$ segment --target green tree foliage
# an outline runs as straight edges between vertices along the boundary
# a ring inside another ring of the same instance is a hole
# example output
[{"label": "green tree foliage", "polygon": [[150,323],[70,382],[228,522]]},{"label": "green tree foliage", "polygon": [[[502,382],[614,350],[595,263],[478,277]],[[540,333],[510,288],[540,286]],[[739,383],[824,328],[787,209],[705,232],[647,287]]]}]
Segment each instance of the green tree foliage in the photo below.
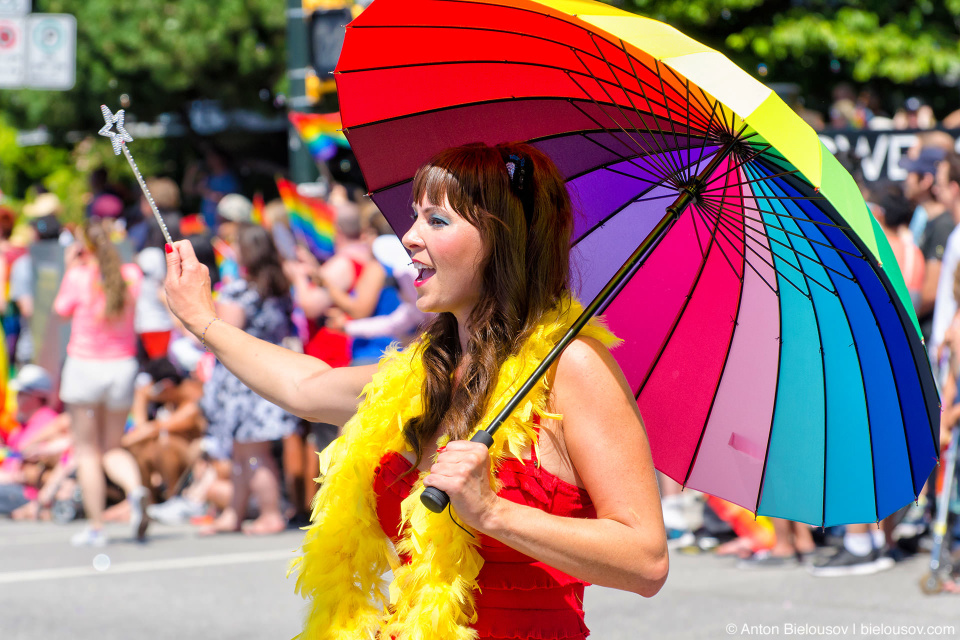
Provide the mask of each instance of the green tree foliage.
[{"label": "green tree foliage", "polygon": [[922,93],[942,112],[958,107],[953,89],[945,98],[942,86],[956,86],[960,78],[960,0],[609,0],[613,4],[667,22],[725,53],[745,68],[755,72],[762,68],[765,81],[797,82],[808,95],[828,98],[830,87],[840,82],[870,83],[887,94]]},{"label": "green tree foliage", "polygon": [[251,107],[260,104],[260,90],[273,88],[283,76],[285,65],[285,5],[275,0],[77,0],[33,0],[34,12],[74,14],[77,21],[77,85],[67,92],[25,90],[0,92],[0,106],[21,129],[44,125],[56,132],[97,129],[102,122],[99,104],[120,108],[120,95],[129,95],[129,110],[142,120],[150,119],[163,112],[182,110],[191,99],[215,98],[232,107]]},{"label": "green tree foliage", "polygon": [[[126,175],[131,172],[123,156],[114,156],[110,144],[99,144],[95,138],[87,138],[69,150],[60,146],[43,145],[21,146],[17,144],[17,131],[0,113],[0,190],[4,195],[3,202],[12,206],[19,212],[23,203],[33,199],[36,194],[35,186],[40,185],[59,196],[64,206],[62,220],[66,222],[78,222],[82,220],[88,189],[88,177],[93,168],[104,167],[113,175]],[[157,140],[145,140],[146,160],[141,162],[147,171],[156,172],[159,168],[152,159],[158,155],[157,146],[162,142]]]}]

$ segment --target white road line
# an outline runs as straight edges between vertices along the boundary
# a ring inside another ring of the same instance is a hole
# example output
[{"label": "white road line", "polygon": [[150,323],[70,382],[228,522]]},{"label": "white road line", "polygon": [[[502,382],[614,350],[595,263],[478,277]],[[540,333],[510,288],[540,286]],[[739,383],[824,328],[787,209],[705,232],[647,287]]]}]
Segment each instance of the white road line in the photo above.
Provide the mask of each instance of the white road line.
[{"label": "white road line", "polygon": [[182,558],[169,558],[145,561],[119,563],[111,566],[104,571],[98,571],[91,565],[86,566],[20,571],[0,573],[0,584],[14,584],[24,582],[55,580],[66,578],[104,576],[167,570],[241,564],[294,559],[295,553],[290,549],[255,552],[211,555]]}]

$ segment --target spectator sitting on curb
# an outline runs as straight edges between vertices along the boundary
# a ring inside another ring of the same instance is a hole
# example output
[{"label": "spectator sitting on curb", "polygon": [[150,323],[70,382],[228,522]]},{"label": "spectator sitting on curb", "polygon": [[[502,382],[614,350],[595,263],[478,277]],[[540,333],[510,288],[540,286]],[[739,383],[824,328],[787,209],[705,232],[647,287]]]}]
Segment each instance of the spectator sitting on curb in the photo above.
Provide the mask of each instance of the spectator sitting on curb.
[{"label": "spectator sitting on curb", "polygon": [[13,454],[5,459],[0,469],[0,491],[6,499],[0,499],[0,512],[9,513],[18,519],[37,519],[41,507],[48,508],[59,484],[72,470],[70,419],[68,414],[59,414],[48,406],[50,394],[53,390],[52,380],[46,370],[36,365],[29,364],[24,366],[9,385],[17,392],[17,420],[21,426],[10,434],[6,442]]},{"label": "spectator sitting on curb", "polygon": [[[199,381],[181,376],[172,363],[166,358],[159,358],[146,363],[144,372],[139,375],[132,408],[133,428],[123,435],[121,442],[135,457],[147,486],[158,496],[166,500],[176,495],[182,476],[199,453],[197,443],[203,433],[205,424],[199,405],[203,392],[203,386]],[[159,476],[159,482],[150,482],[155,476]]]}]

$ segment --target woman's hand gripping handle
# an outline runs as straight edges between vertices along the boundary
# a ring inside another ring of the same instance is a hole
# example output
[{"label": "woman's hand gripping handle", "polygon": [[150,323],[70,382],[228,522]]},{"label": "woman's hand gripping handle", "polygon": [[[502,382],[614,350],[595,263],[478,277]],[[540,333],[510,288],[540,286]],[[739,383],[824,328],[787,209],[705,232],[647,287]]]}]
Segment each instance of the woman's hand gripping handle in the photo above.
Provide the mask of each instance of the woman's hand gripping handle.
[{"label": "woman's hand gripping handle", "polygon": [[[427,486],[421,495],[421,502],[431,511],[435,513],[440,513],[446,509],[450,501],[448,494],[441,490],[433,486]],[[488,449],[493,443],[493,437],[487,430],[481,430],[474,435],[469,441],[483,443]]]}]

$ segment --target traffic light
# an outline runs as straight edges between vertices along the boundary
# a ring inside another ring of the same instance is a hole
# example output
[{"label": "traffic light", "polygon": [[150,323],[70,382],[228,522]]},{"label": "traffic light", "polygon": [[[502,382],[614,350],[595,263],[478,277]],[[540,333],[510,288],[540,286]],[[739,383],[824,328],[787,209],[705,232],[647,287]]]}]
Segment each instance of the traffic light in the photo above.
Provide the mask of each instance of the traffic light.
[{"label": "traffic light", "polygon": [[350,6],[342,6],[338,8],[326,8],[313,11],[308,18],[308,40],[311,65],[319,77],[321,82],[330,78],[330,74],[335,69],[343,44],[345,33],[344,26],[354,18]]}]

